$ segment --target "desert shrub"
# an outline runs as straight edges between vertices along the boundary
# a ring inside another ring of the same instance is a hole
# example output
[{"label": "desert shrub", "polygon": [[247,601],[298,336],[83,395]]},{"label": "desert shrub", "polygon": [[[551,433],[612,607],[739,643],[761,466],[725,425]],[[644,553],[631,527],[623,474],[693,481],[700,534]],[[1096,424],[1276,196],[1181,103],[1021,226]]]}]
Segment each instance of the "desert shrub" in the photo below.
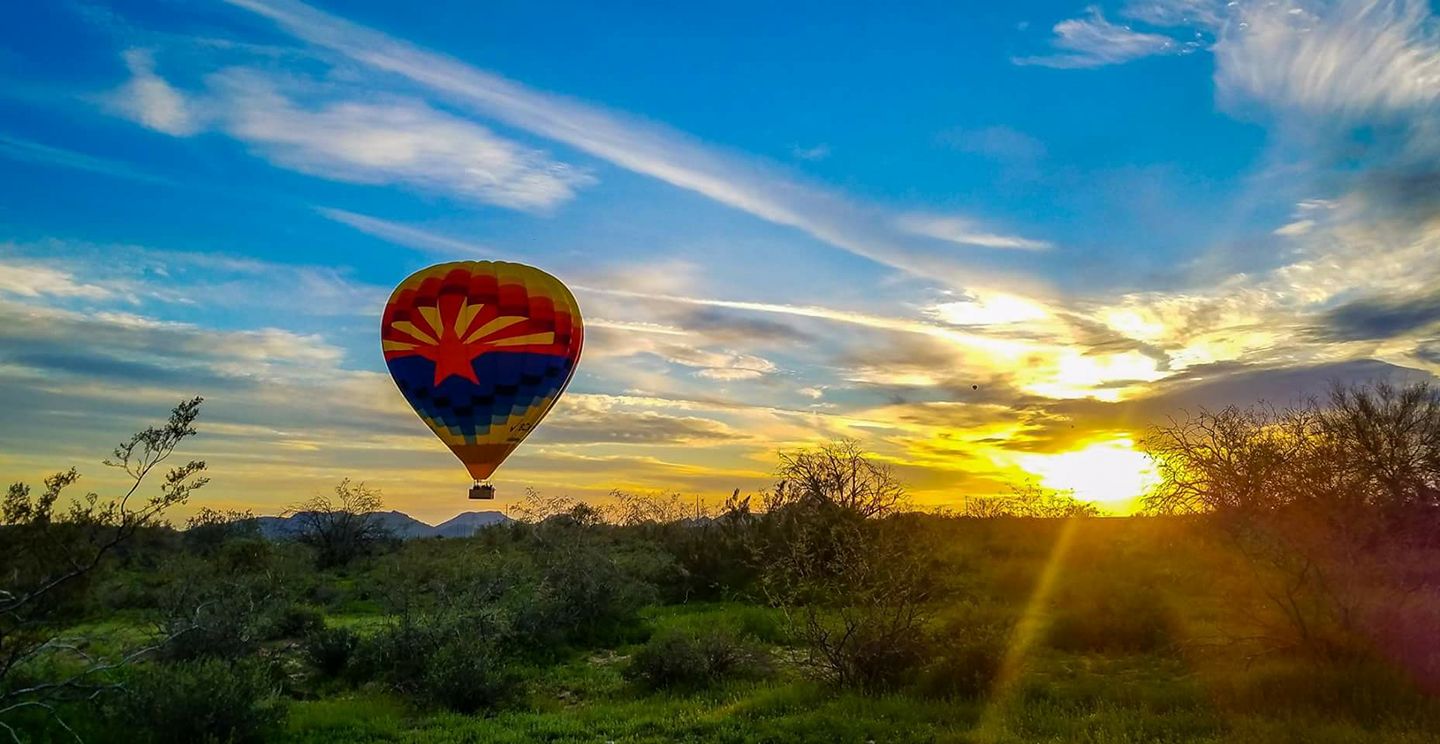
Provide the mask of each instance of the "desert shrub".
[{"label": "desert shrub", "polygon": [[1053,618],[1048,632],[1048,644],[1054,648],[1075,653],[1144,653],[1166,648],[1172,641],[1172,618],[1166,607],[1157,600],[1156,592],[1141,586],[1111,586],[1082,592],[1070,591],[1062,607]]},{"label": "desert shrub", "polygon": [[263,640],[274,637],[282,617],[293,607],[292,584],[287,579],[288,573],[280,563],[271,564],[271,553],[248,554],[237,564],[225,558],[232,548],[249,541],[235,540],[223,546],[218,560],[205,560],[179,555],[162,570],[165,580],[158,594],[158,623],[161,636],[167,639],[161,653],[170,660],[187,660],[205,657],[236,658],[252,654]]},{"label": "desert shrub", "polygon": [[761,563],[754,556],[757,529],[761,519],[751,512],[751,496],[741,497],[737,489],[714,517],[675,522],[656,528],[650,528],[647,533],[673,558],[677,570],[659,587],[665,599],[676,602],[740,598],[755,596]]},{"label": "desert shrub", "polygon": [[268,638],[272,640],[292,638],[302,638],[325,627],[324,615],[317,609],[305,605],[293,604],[279,611],[269,629]]},{"label": "desert shrub", "polygon": [[349,664],[360,642],[358,635],[352,629],[341,627],[322,627],[309,631],[302,641],[302,651],[308,663],[321,674],[328,677],[336,677],[343,673]]},{"label": "desert shrub", "polygon": [[201,509],[186,521],[183,538],[186,548],[194,552],[206,555],[212,554],[221,548],[228,540],[244,537],[257,537],[257,529],[254,515],[251,511],[219,510],[206,506]]},{"label": "desert shrub", "polygon": [[928,651],[928,645],[919,622],[897,613],[890,608],[850,607],[831,614],[816,612],[809,615],[799,632],[807,644],[807,665],[813,676],[826,683],[839,687],[856,689],[866,692],[883,692],[909,683],[921,668]]},{"label": "desert shrub", "polygon": [[807,507],[794,508],[785,518],[796,521],[793,540],[784,552],[777,553],[764,575],[764,584],[772,602],[780,606],[788,619],[790,635],[806,650],[805,664],[814,677],[833,685],[878,692],[907,682],[924,659],[929,581],[916,545],[890,520],[866,520],[822,506],[812,515]]},{"label": "desert shrub", "polygon": [[521,688],[523,680],[514,667],[512,656],[494,642],[451,641],[435,650],[428,661],[423,679],[422,690],[426,699],[454,711],[467,714],[500,706],[514,697]]},{"label": "desert shrub", "polygon": [[298,541],[314,549],[317,566],[326,568],[346,565],[358,558],[373,552],[394,538],[378,516],[383,506],[383,499],[379,490],[369,487],[363,482],[353,482],[348,478],[341,481],[334,489],[334,496],[317,495],[306,501],[290,508],[290,512],[295,519]]},{"label": "desert shrub", "polygon": [[239,743],[266,741],[285,717],[285,707],[276,694],[277,686],[264,666],[253,662],[235,663],[212,659],[172,664],[153,664],[137,671],[128,682],[125,693],[116,702],[113,714],[124,727],[142,741],[185,743],[214,742]]},{"label": "desert shrub", "polygon": [[594,544],[571,542],[565,546],[555,543],[555,552],[545,557],[538,586],[519,600],[515,609],[515,628],[530,648],[540,649],[570,643],[600,642],[632,636],[639,627],[638,611],[652,595],[649,588],[625,573],[605,550]]},{"label": "desert shrub", "polygon": [[727,619],[732,621],[736,631],[742,636],[754,638],[765,643],[784,644],[792,640],[783,621],[783,616],[771,608],[751,605],[746,605],[727,613]]},{"label": "desert shrub", "polygon": [[468,713],[502,704],[515,696],[523,681],[515,666],[516,649],[506,618],[491,608],[470,608],[462,612],[454,611],[402,616],[374,635],[360,640],[349,672],[356,681],[373,680],[421,702],[437,704],[456,711]]},{"label": "desert shrub", "polygon": [[625,672],[626,677],[651,689],[697,689],[711,686],[729,679],[752,678],[765,675],[770,669],[768,656],[758,645],[725,630],[712,629],[696,633],[673,630],[663,631],[655,636],[634,654]]},{"label": "desert shrub", "polygon": [[985,696],[993,687],[999,675],[1008,644],[1011,627],[1009,622],[972,604],[960,605],[952,616],[929,640],[931,661],[921,672],[919,685],[921,692],[931,697],[946,698],[975,699]]},{"label": "desert shrub", "polygon": [[440,644],[438,628],[410,618],[402,618],[360,641],[355,651],[350,673],[356,682],[377,681],[401,693],[411,694],[420,692],[430,657]]},{"label": "desert shrub", "polygon": [[1272,657],[1218,681],[1214,686],[1217,702],[1229,710],[1250,714],[1273,715],[1322,714],[1332,719],[1351,720],[1372,726],[1391,720],[1429,718],[1438,723],[1434,700],[1422,693],[1403,671],[1371,660],[1356,660],[1326,664]]}]

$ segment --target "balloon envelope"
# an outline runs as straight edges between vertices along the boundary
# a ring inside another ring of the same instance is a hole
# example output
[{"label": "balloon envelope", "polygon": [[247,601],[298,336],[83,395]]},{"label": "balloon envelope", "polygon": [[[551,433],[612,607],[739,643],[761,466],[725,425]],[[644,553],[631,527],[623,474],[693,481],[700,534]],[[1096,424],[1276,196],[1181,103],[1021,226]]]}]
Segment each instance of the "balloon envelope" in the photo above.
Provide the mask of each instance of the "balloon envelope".
[{"label": "balloon envelope", "polygon": [[476,480],[486,480],[551,409],[570,380],[580,355],[583,339],[583,323],[573,295],[557,279],[533,267],[506,262],[472,261],[441,264],[416,272],[394,290],[384,310],[381,329],[382,349],[390,372],[401,392],[428,426],[455,453]]}]

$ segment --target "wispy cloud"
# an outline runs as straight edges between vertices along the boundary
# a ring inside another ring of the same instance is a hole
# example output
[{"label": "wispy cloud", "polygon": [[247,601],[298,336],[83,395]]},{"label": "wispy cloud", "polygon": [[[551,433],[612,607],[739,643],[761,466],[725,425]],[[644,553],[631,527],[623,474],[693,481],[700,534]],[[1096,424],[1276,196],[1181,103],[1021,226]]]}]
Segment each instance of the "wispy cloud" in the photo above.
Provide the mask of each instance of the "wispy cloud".
[{"label": "wispy cloud", "polygon": [[315,211],[327,218],[384,240],[448,258],[494,258],[498,253],[488,247],[388,220],[335,208],[317,207]]},{"label": "wispy cloud", "polygon": [[562,143],[625,168],[705,196],[768,221],[800,229],[821,240],[857,254],[931,279],[962,283],[975,273],[951,257],[935,254],[910,243],[906,233],[895,228],[894,216],[800,181],[776,167],[718,150],[667,127],[560,96],[539,92],[447,56],[436,54],[292,0],[227,0],[270,19],[298,38],[380,71],[401,76],[460,107]]},{"label": "wispy cloud", "polygon": [[22,161],[51,165],[137,181],[160,184],[171,184],[170,179],[146,172],[124,162],[98,157],[21,138],[0,134],[0,156]]},{"label": "wispy cloud", "polygon": [[821,143],[813,146],[805,147],[797,145],[791,147],[791,154],[798,159],[809,161],[819,161],[827,159],[832,153],[831,148],[827,143]]},{"label": "wispy cloud", "polygon": [[144,49],[129,49],[122,55],[131,74],[130,80],[110,98],[112,105],[125,115],[151,129],[176,136],[188,136],[199,131],[201,125],[186,98],[165,80],[156,73],[152,52]]},{"label": "wispy cloud", "polygon": [[998,249],[1034,250],[1046,250],[1053,246],[1048,242],[986,231],[973,221],[965,218],[919,214],[900,215],[896,223],[899,228],[907,232],[956,244]]},{"label": "wispy cloud", "polygon": [[411,97],[375,95],[305,80],[278,77],[247,68],[228,68],[208,76],[206,90],[186,96],[155,74],[149,53],[132,50],[125,54],[133,77],[115,96],[123,113],[146,127],[176,136],[190,136],[214,128],[248,144],[255,152],[278,166],[329,179],[364,184],[392,184],[469,201],[523,210],[545,210],[572,199],[576,190],[593,182],[593,177],[540,152],[498,136],[485,127],[439,111]]},{"label": "wispy cloud", "polygon": [[1092,68],[1123,63],[1150,56],[1184,53],[1191,48],[1166,35],[1136,31],[1127,26],[1115,24],[1105,18],[1099,7],[1091,6],[1086,17],[1064,20],[1053,26],[1054,38],[1050,41],[1057,53],[1011,58],[1016,65],[1031,65],[1058,68]]},{"label": "wispy cloud", "polygon": [[1236,6],[1235,21],[1225,26],[1215,47],[1217,87],[1222,95],[1231,98],[1257,99],[1273,105],[1349,117],[1434,105],[1440,98],[1440,30],[1426,0],[1339,0],[1326,3],[1275,2],[1247,2]]},{"label": "wispy cloud", "polygon": [[113,289],[99,284],[82,281],[72,272],[48,265],[11,260],[0,256],[0,294],[29,298],[40,298],[46,296],[62,298],[104,299],[117,295]]}]

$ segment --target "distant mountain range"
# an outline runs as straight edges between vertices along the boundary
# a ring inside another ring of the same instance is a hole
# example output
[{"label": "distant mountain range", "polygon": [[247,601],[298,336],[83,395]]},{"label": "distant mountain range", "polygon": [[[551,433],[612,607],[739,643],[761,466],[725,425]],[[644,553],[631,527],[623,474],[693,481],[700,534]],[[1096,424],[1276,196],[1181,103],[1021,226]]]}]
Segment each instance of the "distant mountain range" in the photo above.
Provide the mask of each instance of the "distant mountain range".
[{"label": "distant mountain range", "polygon": [[[386,511],[372,514],[393,534],[402,539],[411,539],[441,537],[453,538],[468,537],[480,529],[490,525],[511,522],[510,518],[498,511],[477,511],[465,512],[437,525],[430,525],[399,511]],[[270,539],[282,539],[293,537],[298,528],[297,522],[301,515],[267,516],[256,517],[254,522],[261,535]]]}]

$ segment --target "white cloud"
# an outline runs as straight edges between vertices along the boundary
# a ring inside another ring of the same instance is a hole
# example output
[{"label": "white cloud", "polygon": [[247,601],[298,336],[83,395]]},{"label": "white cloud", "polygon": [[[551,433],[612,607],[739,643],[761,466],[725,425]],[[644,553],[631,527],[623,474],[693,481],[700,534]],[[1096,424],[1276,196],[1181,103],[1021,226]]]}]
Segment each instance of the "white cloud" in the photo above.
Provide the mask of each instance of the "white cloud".
[{"label": "white cloud", "polygon": [[901,230],[913,234],[958,244],[1000,249],[1043,250],[1050,248],[1051,244],[1047,242],[984,231],[972,221],[964,218],[917,214],[909,214],[898,217],[896,224]]},{"label": "white cloud", "polygon": [[342,100],[306,105],[286,96],[274,82],[251,70],[231,69],[212,76],[211,83],[222,126],[230,135],[246,142],[276,164],[315,175],[359,183],[408,185],[423,190],[518,209],[544,209],[569,200],[576,189],[594,179],[535,151],[499,137],[483,127],[434,110],[421,102],[399,98],[381,101]]},{"label": "white cloud", "polygon": [[155,73],[153,57],[147,49],[129,49],[123,55],[132,78],[113,96],[112,103],[127,117],[149,128],[175,136],[186,136],[194,134],[200,130],[200,124],[185,97],[162,78]]},{"label": "white cloud", "polygon": [[335,208],[317,207],[316,211],[325,217],[386,241],[414,248],[448,258],[492,258],[496,256],[496,252],[484,246],[387,220]]},{"label": "white cloud", "polygon": [[831,154],[831,147],[825,143],[821,143],[810,147],[792,146],[791,151],[792,155],[798,159],[810,161],[818,161],[827,159]]},{"label": "white cloud", "polygon": [[1290,237],[1303,235],[1311,231],[1316,224],[1314,220],[1308,219],[1304,219],[1289,223],[1273,231],[1275,235]]},{"label": "white cloud", "polygon": [[1014,64],[1064,68],[1091,68],[1122,63],[1149,56],[1184,53],[1192,48],[1164,35],[1134,31],[1129,27],[1112,23],[1105,18],[1099,8],[1093,6],[1088,9],[1089,17],[1069,19],[1056,24],[1053,28],[1055,36],[1050,42],[1060,53],[1012,58]]},{"label": "white cloud", "polygon": [[1272,105],[1351,117],[1432,105],[1440,99],[1440,41],[1435,20],[1425,0],[1340,0],[1326,3],[1250,2],[1238,5],[1234,20],[1225,26],[1216,45],[1216,83],[1223,97],[1261,100]]},{"label": "white cloud", "polygon": [[27,298],[39,298],[43,296],[89,299],[104,299],[113,297],[116,293],[106,286],[79,281],[73,273],[50,266],[0,259],[0,293]]},{"label": "white cloud", "polygon": [[[409,79],[454,105],[570,146],[621,167],[697,193],[770,222],[797,228],[823,241],[865,257],[934,280],[964,283],[975,278],[976,270],[948,256],[936,256],[909,242],[905,233],[895,228],[893,216],[799,181],[775,167],[741,158],[708,146],[670,128],[559,96],[541,93],[449,57],[433,53],[292,0],[228,0],[232,4],[271,19],[294,36],[375,69]],[[1007,236],[994,236],[997,243]]]},{"label": "white cloud", "polygon": [[388,289],[353,281],[346,273],[333,267],[270,262],[221,254],[163,250],[124,244],[94,244],[76,241],[46,240],[33,243],[0,242],[0,293],[54,307],[62,300],[110,300],[132,307],[155,303],[168,306],[203,307],[210,311],[242,310],[251,316],[262,311],[278,311],[291,318],[303,316],[372,315],[382,305]]},{"label": "white cloud", "polygon": [[355,183],[399,185],[466,200],[523,210],[546,210],[571,199],[577,189],[594,182],[593,177],[566,164],[554,161],[543,153],[498,136],[485,127],[439,111],[413,98],[382,96],[294,79],[272,77],[252,69],[230,68],[209,76],[206,91],[185,97],[155,73],[150,53],[132,49],[125,56],[133,77],[114,97],[124,114],[146,127],[177,136],[191,135],[212,127],[248,144],[258,154],[277,165],[324,178]]}]

